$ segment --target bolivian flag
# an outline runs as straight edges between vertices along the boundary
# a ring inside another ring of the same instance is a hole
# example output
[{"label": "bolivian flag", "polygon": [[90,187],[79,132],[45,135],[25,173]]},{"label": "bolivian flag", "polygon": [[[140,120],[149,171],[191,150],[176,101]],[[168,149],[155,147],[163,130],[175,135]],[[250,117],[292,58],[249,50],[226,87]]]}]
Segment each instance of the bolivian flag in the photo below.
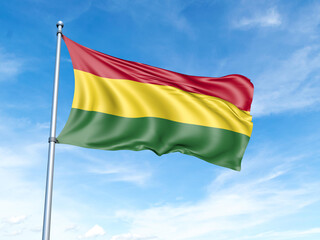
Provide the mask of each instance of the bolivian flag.
[{"label": "bolivian flag", "polygon": [[120,150],[125,149],[138,151],[148,149],[159,155],[175,152],[191,155],[211,163],[236,170],[240,170],[241,161],[252,132],[252,117],[249,113],[253,95],[253,85],[248,78],[240,75],[230,75],[219,78],[191,76],[135,62],[119,59],[85,47],[63,36],[72,60],[75,78],[75,86],[74,97],[71,111],[68,121],[57,139],[59,143],[69,144],[89,148],[109,150]]}]

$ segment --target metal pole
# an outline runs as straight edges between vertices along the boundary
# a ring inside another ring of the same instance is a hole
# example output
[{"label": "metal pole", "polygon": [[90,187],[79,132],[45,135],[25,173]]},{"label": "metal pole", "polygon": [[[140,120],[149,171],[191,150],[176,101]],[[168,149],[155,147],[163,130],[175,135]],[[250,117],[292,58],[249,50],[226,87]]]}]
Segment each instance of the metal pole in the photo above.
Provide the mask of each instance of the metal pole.
[{"label": "metal pole", "polygon": [[45,199],[44,212],[43,225],[42,240],[50,240],[51,213],[52,203],[53,176],[54,168],[55,147],[56,139],[56,128],[57,110],[58,92],[59,78],[60,56],[61,43],[62,29],[64,25],[62,21],[58,21],[56,25],[58,29],[57,32],[57,41],[56,60],[55,67],[54,84],[52,104],[51,121],[49,143],[49,147],[48,160],[47,171],[46,188]]}]

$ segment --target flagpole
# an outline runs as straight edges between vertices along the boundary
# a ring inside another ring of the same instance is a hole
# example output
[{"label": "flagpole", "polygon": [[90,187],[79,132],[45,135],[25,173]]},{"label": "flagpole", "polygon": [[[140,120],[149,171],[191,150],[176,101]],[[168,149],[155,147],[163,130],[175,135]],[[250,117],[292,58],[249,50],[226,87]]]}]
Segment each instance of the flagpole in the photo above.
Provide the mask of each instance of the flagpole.
[{"label": "flagpole", "polygon": [[52,203],[53,176],[54,168],[55,147],[56,139],[56,130],[57,110],[58,92],[59,78],[60,56],[62,29],[64,25],[62,21],[58,21],[56,25],[58,29],[57,32],[57,37],[56,58],[55,67],[54,82],[51,117],[50,135],[49,140],[49,145],[48,160],[47,171],[46,188],[45,197],[44,214],[43,223],[42,240],[50,240],[51,213]]}]

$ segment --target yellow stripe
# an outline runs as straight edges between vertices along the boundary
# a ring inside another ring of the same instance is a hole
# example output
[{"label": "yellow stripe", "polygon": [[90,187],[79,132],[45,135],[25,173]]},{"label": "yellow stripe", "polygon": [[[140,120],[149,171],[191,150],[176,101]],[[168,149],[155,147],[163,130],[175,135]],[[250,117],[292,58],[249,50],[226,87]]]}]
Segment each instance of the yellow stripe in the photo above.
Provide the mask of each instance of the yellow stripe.
[{"label": "yellow stripe", "polygon": [[252,129],[252,117],[249,112],[243,111],[239,109],[234,105],[222,99],[210,96],[188,92],[169,86],[142,83],[130,80],[104,78],[79,70],[75,70],[75,90],[73,103],[72,107],[83,110],[100,112],[128,118],[150,117],[154,117],[166,119],[178,122],[218,128],[229,130],[250,136]]}]

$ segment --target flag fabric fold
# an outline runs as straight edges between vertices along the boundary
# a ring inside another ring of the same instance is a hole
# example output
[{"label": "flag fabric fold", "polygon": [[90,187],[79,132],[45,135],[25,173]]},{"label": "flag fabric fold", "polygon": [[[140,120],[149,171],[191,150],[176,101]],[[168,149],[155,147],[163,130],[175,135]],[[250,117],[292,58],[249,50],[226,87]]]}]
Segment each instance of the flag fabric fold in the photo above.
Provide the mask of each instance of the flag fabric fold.
[{"label": "flag fabric fold", "polygon": [[250,110],[253,94],[253,86],[249,79],[240,75],[230,75],[218,78],[192,76],[178,73],[148,65],[116,58],[85,47],[63,36],[71,57],[75,78],[75,86],[74,97],[71,111],[68,121],[57,139],[61,143],[90,148],[109,150],[151,150],[159,155],[174,152],[179,152],[197,157],[211,163],[236,170],[240,170],[242,158],[252,132],[252,118]]}]

